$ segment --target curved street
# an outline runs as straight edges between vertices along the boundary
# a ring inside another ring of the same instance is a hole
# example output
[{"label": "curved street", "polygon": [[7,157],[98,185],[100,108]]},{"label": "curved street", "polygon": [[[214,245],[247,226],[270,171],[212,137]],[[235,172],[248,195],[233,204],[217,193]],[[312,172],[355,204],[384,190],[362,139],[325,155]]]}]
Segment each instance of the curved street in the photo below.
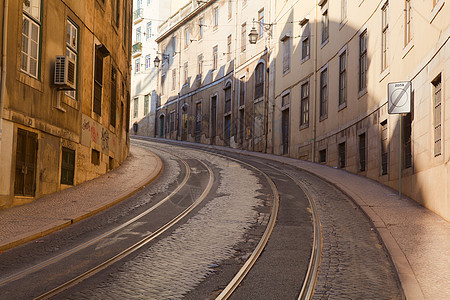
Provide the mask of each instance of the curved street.
[{"label": "curved street", "polygon": [[[16,298],[99,299],[139,298],[158,299],[213,299],[222,296],[248,261],[255,259],[230,293],[232,299],[297,299],[302,290],[314,289],[314,299],[333,298],[362,298],[401,299],[402,292],[395,270],[384,247],[367,217],[347,196],[320,178],[294,167],[273,161],[191,145],[178,145],[161,141],[134,140],[135,145],[152,152],[162,159],[164,167],[157,179],[137,193],[109,209],[41,239],[9,250],[0,257],[1,264],[0,296],[6,299],[14,294]],[[311,262],[313,247],[318,247],[320,255],[316,262]],[[314,267],[316,271],[310,281],[306,280]],[[319,232],[320,240],[314,241],[314,231]],[[314,225],[314,218],[320,220],[320,226]]]}]

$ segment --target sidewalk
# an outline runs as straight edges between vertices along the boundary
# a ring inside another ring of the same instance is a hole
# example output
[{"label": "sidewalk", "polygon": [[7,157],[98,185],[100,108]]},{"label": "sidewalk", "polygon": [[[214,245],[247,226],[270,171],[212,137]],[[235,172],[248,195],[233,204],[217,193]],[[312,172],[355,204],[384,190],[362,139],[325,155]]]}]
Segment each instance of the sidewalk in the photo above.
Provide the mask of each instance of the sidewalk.
[{"label": "sidewalk", "polygon": [[185,142],[170,141],[179,144],[188,144],[211,149],[216,149],[276,161],[297,167],[313,174],[331,183],[354,200],[369,217],[380,235],[387,249],[398,272],[405,295],[407,299],[429,299],[438,300],[450,299],[450,224],[440,217],[407,197],[403,196],[401,200],[398,199],[398,192],[373,180],[342,170],[323,165],[275,155],[234,149],[226,147],[205,145]]},{"label": "sidewalk", "polygon": [[11,248],[56,231],[97,213],[127,198],[155,179],[162,170],[163,163],[154,153],[131,145],[129,157],[117,168],[97,178],[73,187],[41,198],[31,203],[0,211],[0,251]]}]

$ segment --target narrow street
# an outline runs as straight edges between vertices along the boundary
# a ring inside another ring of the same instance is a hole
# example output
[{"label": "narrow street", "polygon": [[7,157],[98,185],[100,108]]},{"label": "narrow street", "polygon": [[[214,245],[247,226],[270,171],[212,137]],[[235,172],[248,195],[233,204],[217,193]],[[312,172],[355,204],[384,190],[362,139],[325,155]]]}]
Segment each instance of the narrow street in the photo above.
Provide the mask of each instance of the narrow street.
[{"label": "narrow street", "polygon": [[[39,243],[31,242],[4,252],[0,257],[0,298],[28,299],[37,297],[61,299],[119,299],[130,298],[163,299],[214,299],[228,288],[242,268],[248,268],[230,293],[232,299],[294,299],[309,286],[315,287],[314,299],[344,298],[401,299],[402,294],[395,271],[381,242],[364,214],[343,194],[329,184],[310,174],[290,166],[271,161],[234,154],[158,141],[133,140],[135,145],[150,150],[161,158],[165,168],[156,180],[126,200],[100,213],[41,239]],[[305,280],[313,267],[310,262],[314,243],[314,229],[320,232],[320,257],[315,263],[318,271],[312,281]],[[320,220],[320,228],[314,228],[314,210]],[[246,262],[254,259],[252,265],[247,267]],[[254,257],[259,247],[261,252]]]}]

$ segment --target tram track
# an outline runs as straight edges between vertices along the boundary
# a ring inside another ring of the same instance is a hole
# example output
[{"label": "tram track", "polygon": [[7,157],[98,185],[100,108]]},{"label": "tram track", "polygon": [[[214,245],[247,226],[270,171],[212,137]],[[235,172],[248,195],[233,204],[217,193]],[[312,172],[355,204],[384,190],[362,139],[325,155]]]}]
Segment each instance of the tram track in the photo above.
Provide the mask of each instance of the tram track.
[{"label": "tram track", "polygon": [[[265,172],[251,164],[235,158],[221,154],[210,149],[206,150],[201,146],[197,147],[189,146],[193,149],[226,158],[245,165],[257,171],[265,177],[273,192],[274,196],[274,201],[270,218],[268,224],[264,233],[258,244],[247,260],[229,283],[223,290],[216,299],[221,300],[228,299],[243,281],[263,251],[274,229],[278,211],[280,198],[277,187],[271,178]],[[265,165],[289,178],[303,191],[307,198],[310,206],[313,225],[313,243],[311,251],[310,258],[306,274],[298,296],[298,300],[311,299],[314,293],[314,289],[317,282],[318,272],[320,264],[321,250],[322,241],[321,234],[321,228],[319,215],[313,195],[309,192],[308,188],[301,183],[289,174],[270,164]]]}]

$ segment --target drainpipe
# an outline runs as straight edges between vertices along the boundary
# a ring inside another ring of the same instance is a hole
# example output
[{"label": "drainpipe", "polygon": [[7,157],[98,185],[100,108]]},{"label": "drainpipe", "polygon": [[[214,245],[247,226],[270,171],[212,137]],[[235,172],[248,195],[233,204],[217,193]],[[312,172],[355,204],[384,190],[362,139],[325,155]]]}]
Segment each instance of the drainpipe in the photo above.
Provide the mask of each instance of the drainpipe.
[{"label": "drainpipe", "polygon": [[315,11],[315,28],[314,59],[314,102],[312,116],[312,124],[313,128],[312,137],[312,162],[315,162],[315,155],[316,145],[315,147],[316,139],[316,123],[317,95],[317,56],[318,40],[317,36],[318,32],[317,27],[318,21],[317,16],[318,18],[318,4],[316,0]]},{"label": "drainpipe", "polygon": [[7,38],[8,16],[8,0],[4,0],[3,15],[3,22],[2,45],[2,70],[1,74],[0,93],[0,140],[1,142],[2,124],[2,115],[4,99],[5,95],[6,83],[6,75],[7,53]]}]

